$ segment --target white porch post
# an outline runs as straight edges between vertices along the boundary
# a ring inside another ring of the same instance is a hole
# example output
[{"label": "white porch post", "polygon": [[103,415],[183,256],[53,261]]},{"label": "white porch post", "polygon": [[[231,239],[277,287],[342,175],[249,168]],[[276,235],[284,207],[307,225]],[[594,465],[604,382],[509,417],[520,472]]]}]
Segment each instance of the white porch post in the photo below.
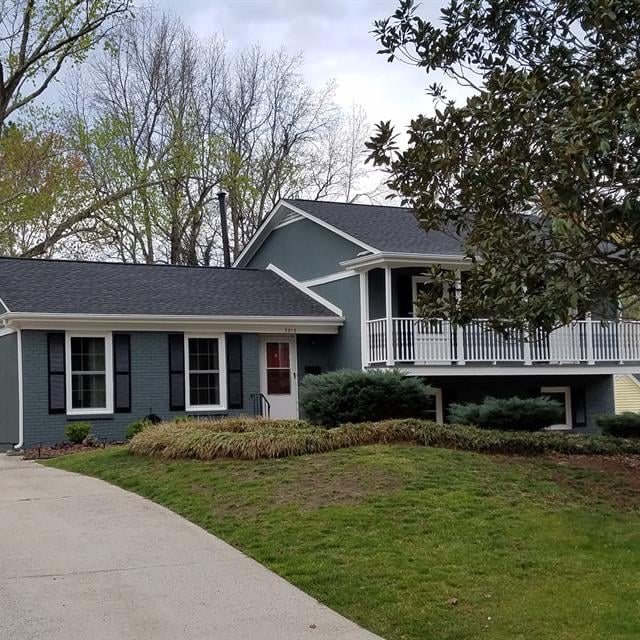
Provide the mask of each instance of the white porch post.
[{"label": "white porch post", "polygon": [[369,318],[369,284],[368,271],[364,271],[359,274],[360,294],[361,337],[361,358],[363,371],[370,361],[370,341],[368,320]]},{"label": "white porch post", "polygon": [[586,317],[586,337],[587,359],[587,365],[594,365],[595,363],[594,353],[593,334],[593,326],[591,312],[587,312]]},{"label": "white porch post", "polygon": [[392,274],[391,267],[387,266],[385,268],[385,308],[386,330],[386,337],[387,365],[392,367],[394,359],[394,341],[393,330],[392,307]]},{"label": "white porch post", "polygon": [[[461,325],[457,325],[456,328],[457,365],[465,365],[464,333],[464,329]],[[461,272],[456,270],[455,291],[456,300],[459,302],[462,295],[461,276]]]}]

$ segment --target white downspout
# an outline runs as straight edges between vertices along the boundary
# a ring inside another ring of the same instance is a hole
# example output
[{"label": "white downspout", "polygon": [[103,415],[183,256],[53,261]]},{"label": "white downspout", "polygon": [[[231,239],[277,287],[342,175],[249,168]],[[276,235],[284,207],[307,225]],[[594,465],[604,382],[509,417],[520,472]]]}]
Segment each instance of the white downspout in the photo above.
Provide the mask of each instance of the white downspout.
[{"label": "white downspout", "polygon": [[18,390],[19,412],[19,442],[14,446],[14,450],[18,451],[18,450],[22,449],[24,442],[24,418],[23,407],[24,403],[23,394],[23,374],[22,351],[22,336],[21,329],[16,329],[17,335],[17,349],[18,371]]}]

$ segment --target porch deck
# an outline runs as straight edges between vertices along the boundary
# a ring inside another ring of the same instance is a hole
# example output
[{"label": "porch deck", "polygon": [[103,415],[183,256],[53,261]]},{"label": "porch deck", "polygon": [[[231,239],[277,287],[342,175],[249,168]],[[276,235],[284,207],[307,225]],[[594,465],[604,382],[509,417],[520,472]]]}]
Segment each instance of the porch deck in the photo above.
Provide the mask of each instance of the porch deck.
[{"label": "porch deck", "polygon": [[625,320],[605,322],[590,319],[580,320],[547,333],[539,329],[528,331],[512,330],[505,334],[492,329],[487,320],[479,319],[465,326],[458,327],[445,320],[426,321],[414,318],[382,318],[366,321],[366,365],[429,364],[445,365],[486,364],[575,364],[594,365],[598,363],[619,364],[640,364],[640,321]]}]

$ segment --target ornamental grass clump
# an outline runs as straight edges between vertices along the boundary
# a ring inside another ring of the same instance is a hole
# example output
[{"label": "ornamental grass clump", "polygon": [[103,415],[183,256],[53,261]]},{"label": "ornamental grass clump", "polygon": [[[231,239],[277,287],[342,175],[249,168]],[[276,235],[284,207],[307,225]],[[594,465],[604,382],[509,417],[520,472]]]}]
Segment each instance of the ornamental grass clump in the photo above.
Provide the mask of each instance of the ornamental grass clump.
[{"label": "ornamental grass clump", "polygon": [[132,453],[168,459],[183,459],[211,460],[219,458],[254,459],[286,457],[326,452],[349,447],[382,444],[408,444],[496,454],[537,455],[553,452],[568,454],[605,455],[640,454],[640,441],[604,436],[569,435],[555,432],[527,432],[488,430],[471,426],[457,425],[442,425],[429,421],[413,419],[347,424],[331,429],[316,427],[300,421],[290,421],[288,425],[280,421],[246,419],[242,422],[221,420],[212,429],[213,422],[167,423],[147,427],[130,441],[129,448]]}]

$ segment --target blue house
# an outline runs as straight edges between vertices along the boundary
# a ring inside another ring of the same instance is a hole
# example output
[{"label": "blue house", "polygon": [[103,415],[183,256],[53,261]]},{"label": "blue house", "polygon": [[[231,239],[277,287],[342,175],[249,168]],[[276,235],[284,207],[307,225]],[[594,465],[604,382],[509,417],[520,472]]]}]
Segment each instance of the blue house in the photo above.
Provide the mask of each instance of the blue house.
[{"label": "blue house", "polygon": [[454,326],[445,319],[425,323],[415,316],[415,302],[420,292],[435,286],[425,274],[430,265],[439,264],[457,272],[456,295],[464,295],[466,264],[459,241],[443,233],[421,231],[410,209],[289,199],[278,203],[231,268],[165,266],[0,258],[0,443],[26,446],[63,441],[68,422],[89,419],[97,436],[121,440],[127,424],[151,413],[165,419],[181,415],[214,416],[241,414],[298,417],[298,386],[304,376],[344,368],[370,369],[395,368],[425,379],[433,390],[432,417],[443,422],[450,402],[478,401],[487,396],[553,396],[566,408],[561,426],[588,432],[595,428],[595,416],[615,412],[613,375],[637,372],[640,362],[640,323],[630,321],[604,322],[588,317],[548,334],[535,330],[505,338],[480,317],[467,326]]}]

